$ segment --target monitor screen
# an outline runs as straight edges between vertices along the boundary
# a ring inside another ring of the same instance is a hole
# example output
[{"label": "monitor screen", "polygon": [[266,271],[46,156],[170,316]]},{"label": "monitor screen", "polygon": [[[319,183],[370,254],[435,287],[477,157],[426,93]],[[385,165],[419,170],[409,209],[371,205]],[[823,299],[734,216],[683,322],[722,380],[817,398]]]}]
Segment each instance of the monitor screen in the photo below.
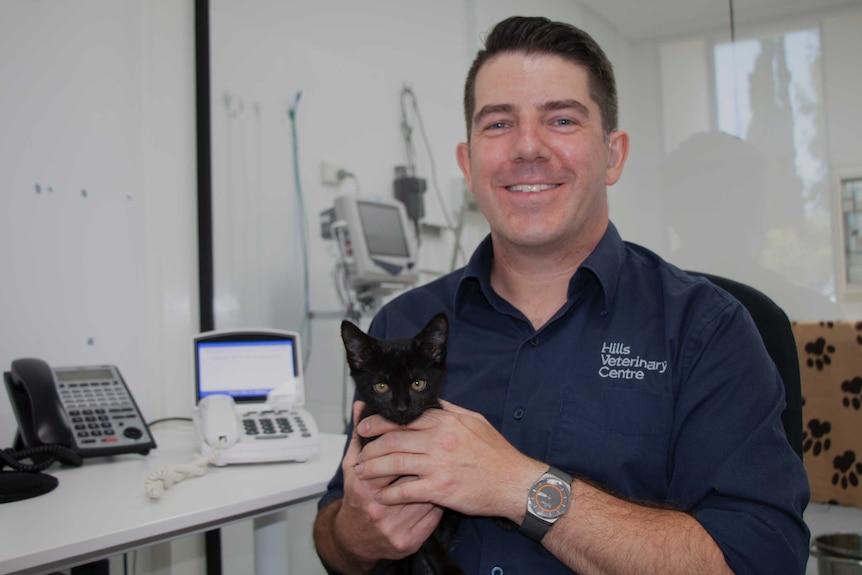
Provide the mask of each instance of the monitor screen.
[{"label": "monitor screen", "polygon": [[408,245],[400,214],[396,206],[374,202],[360,201],[357,205],[369,254],[373,256],[392,256],[409,257]]},{"label": "monitor screen", "polygon": [[263,402],[274,388],[284,385],[296,386],[299,374],[296,359],[295,341],[291,338],[267,338],[240,340],[222,337],[209,339],[195,339],[196,386],[197,400],[212,394],[226,394],[231,396],[238,402]]},{"label": "monitor screen", "polygon": [[419,280],[416,265],[415,245],[408,231],[408,221],[404,205],[399,201],[391,199],[381,199],[365,196],[343,194],[335,197],[334,212],[340,229],[345,230],[336,236],[341,244],[346,264],[347,278],[352,286],[360,290],[379,289],[383,286],[413,284]]}]

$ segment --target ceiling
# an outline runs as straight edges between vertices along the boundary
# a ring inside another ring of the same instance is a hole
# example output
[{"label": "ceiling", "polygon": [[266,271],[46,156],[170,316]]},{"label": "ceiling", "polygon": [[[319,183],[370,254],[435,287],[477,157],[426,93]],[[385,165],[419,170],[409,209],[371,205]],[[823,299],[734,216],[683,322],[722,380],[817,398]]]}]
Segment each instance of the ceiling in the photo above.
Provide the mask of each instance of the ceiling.
[{"label": "ceiling", "polygon": [[609,22],[631,41],[643,41],[680,36],[711,30],[730,25],[730,4],[733,3],[734,18],[737,31],[745,25],[772,21],[862,4],[862,0],[580,0],[580,2]]}]

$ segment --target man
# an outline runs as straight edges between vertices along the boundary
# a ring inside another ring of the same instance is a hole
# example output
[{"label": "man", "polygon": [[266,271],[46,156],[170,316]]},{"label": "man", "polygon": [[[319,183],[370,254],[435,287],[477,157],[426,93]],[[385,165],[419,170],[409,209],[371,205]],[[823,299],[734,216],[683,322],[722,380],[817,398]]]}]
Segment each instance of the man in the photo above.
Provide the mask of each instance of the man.
[{"label": "man", "polygon": [[[327,567],[341,573],[365,573],[379,558],[399,558],[414,552],[436,526],[443,506],[464,514],[452,553],[466,573],[621,574],[804,573],[808,552],[808,531],[801,516],[809,498],[804,468],[786,440],[780,420],[784,388],[747,312],[734,299],[705,281],[693,279],[641,247],[623,242],[609,220],[606,187],[619,180],[630,147],[627,133],[617,130],[616,95],[612,67],[592,38],[574,27],[540,18],[515,17],[497,24],[470,70],[464,94],[468,141],[457,148],[457,161],[492,231],[465,268],[398,297],[375,316],[370,332],[377,337],[400,337],[416,333],[432,315],[443,310],[451,319],[445,405],[402,428],[375,416],[357,422],[340,468],[321,502],[314,535],[318,551]],[[508,518],[521,529],[505,530],[488,517]],[[360,452],[356,434],[377,439]]]}]

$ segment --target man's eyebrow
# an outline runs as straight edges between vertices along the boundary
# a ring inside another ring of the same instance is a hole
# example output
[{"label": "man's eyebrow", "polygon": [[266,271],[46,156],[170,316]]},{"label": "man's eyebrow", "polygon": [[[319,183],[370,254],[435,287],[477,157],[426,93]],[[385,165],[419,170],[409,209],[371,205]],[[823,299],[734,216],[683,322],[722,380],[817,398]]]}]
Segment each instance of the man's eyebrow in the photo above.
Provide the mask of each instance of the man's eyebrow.
[{"label": "man's eyebrow", "polygon": [[540,110],[544,112],[572,109],[588,118],[590,116],[590,112],[587,106],[578,100],[570,99],[565,100],[558,100],[545,102],[540,106]]},{"label": "man's eyebrow", "polygon": [[474,116],[473,123],[476,124],[483,118],[489,115],[497,113],[510,113],[515,110],[513,104],[489,104],[480,109]]}]

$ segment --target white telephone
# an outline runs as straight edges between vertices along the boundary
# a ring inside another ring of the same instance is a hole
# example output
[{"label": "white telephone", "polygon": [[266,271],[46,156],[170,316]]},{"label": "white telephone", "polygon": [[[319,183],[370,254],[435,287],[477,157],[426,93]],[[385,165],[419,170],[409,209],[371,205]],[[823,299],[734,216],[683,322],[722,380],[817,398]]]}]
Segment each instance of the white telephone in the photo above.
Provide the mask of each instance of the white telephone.
[{"label": "white telephone", "polygon": [[294,332],[266,329],[254,330],[226,330],[202,333],[195,338],[196,395],[197,403],[192,415],[198,431],[201,452],[213,465],[220,466],[236,463],[291,461],[304,461],[318,453],[319,447],[319,432],[313,417],[304,407],[304,388],[300,361],[299,336]]},{"label": "white telephone", "polygon": [[305,461],[319,452],[319,435],[317,426],[310,413],[304,409],[304,391],[298,333],[293,332],[261,329],[257,330],[226,330],[199,334],[194,340],[195,360],[195,404],[193,416],[201,451],[190,463],[176,465],[152,474],[145,481],[145,492],[150,499],[160,499],[167,489],[189,477],[206,475],[209,465],[221,466],[238,463]]},{"label": "white telephone", "polygon": [[210,458],[212,465],[223,466],[228,464],[287,461],[305,461],[317,453],[319,448],[318,430],[315,421],[305,409],[287,409],[268,404],[254,404],[247,406],[235,403],[231,396],[219,394],[203,398],[192,416],[198,430],[202,454]]}]

